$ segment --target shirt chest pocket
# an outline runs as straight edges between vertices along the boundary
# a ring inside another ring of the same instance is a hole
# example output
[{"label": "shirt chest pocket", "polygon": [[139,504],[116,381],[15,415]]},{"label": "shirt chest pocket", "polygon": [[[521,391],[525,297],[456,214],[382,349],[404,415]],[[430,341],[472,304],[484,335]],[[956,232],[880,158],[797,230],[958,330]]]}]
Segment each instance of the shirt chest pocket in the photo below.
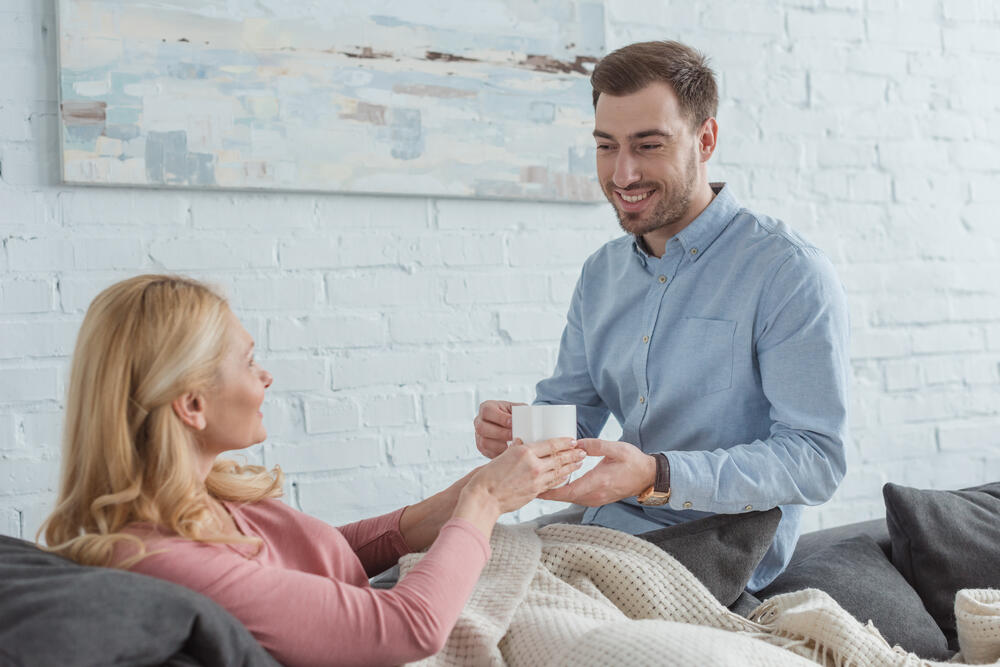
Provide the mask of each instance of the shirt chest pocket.
[{"label": "shirt chest pocket", "polygon": [[667,377],[679,390],[691,398],[705,395],[729,389],[733,381],[735,321],[700,318],[682,318],[671,334],[671,348],[667,353],[669,366],[664,370]]}]

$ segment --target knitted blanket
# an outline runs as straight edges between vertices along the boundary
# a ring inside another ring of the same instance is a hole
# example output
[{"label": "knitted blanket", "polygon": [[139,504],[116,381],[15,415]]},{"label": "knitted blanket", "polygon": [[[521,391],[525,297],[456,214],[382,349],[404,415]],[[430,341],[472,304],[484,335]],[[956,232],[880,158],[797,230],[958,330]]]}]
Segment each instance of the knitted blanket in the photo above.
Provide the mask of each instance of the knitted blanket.
[{"label": "knitted blanket", "polygon": [[[760,605],[750,620],[726,610],[688,570],[657,546],[621,532],[594,526],[555,524],[543,527],[496,525],[491,542],[493,554],[443,650],[418,664],[426,667],[452,665],[566,666],[622,664],[731,665],[774,667],[809,665],[849,665],[924,666],[957,664],[929,662],[888,645],[872,624],[862,625],[824,592],[812,589],[777,596]],[[961,591],[956,606],[964,658],[978,663],[1000,659],[1000,591]],[[399,561],[404,576],[422,556],[414,553]]]}]

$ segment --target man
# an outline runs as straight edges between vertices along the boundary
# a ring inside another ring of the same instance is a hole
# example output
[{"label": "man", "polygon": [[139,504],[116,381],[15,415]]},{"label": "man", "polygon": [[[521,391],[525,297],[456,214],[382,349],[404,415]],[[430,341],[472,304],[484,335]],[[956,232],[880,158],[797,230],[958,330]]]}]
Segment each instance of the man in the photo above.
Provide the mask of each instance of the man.
[{"label": "man", "polygon": [[[706,165],[717,145],[717,87],[703,55],[675,41],[632,44],[606,56],[592,74],[598,177],[627,235],[604,245],[585,262],[571,302],[554,375],[536,385],[536,404],[577,404],[580,447],[604,460],[582,478],[540,497],[588,506],[582,521],[636,534],[718,513],[737,513],[781,507],[783,516],[774,541],[747,586],[752,593],[764,587],[786,567],[798,537],[802,507],[828,501],[845,474],[844,446],[847,438],[848,318],[843,290],[827,257],[780,221],[743,209],[728,186],[708,182]],[[487,457],[497,456],[511,437],[510,402],[485,401],[475,421],[477,446]],[[611,412],[623,426],[622,443],[596,439]]]}]

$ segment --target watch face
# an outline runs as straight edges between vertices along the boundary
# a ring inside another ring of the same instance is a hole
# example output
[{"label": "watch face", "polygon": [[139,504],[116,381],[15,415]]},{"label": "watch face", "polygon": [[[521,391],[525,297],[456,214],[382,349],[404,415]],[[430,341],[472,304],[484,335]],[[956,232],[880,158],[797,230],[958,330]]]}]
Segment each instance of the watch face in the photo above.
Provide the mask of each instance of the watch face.
[{"label": "watch face", "polygon": [[666,504],[669,499],[669,493],[654,492],[643,498],[637,499],[640,504],[647,506],[660,506]]}]

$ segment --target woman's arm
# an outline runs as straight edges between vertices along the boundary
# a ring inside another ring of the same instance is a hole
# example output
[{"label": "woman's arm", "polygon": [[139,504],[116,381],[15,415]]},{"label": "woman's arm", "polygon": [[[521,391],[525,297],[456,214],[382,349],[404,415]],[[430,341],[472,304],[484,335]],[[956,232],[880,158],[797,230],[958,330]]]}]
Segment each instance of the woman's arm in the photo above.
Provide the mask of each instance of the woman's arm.
[{"label": "woman's arm", "polygon": [[148,546],[154,551],[166,547],[167,551],[144,558],[131,570],[181,584],[213,599],[241,621],[267,650],[283,665],[353,665],[400,664],[422,659],[440,650],[472,590],[489,555],[489,545],[477,528],[457,519],[445,525],[426,556],[391,590],[374,589],[315,574],[245,559],[227,546],[174,539]]}]

